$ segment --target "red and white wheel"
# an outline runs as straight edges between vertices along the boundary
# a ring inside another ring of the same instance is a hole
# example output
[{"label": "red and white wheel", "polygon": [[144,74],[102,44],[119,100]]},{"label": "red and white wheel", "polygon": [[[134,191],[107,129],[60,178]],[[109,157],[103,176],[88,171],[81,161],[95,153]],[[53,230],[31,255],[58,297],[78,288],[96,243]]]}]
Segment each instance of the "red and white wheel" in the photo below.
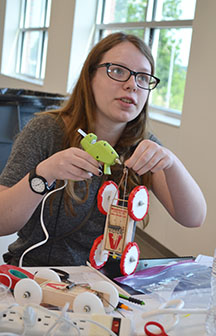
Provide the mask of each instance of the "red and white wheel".
[{"label": "red and white wheel", "polygon": [[128,213],[131,218],[136,221],[140,221],[141,220],[147,215],[149,206],[149,196],[147,188],[144,186],[138,186],[134,188],[130,194],[128,200]]},{"label": "red and white wheel", "polygon": [[138,246],[136,242],[129,242],[126,246],[123,252],[120,263],[120,270],[123,275],[129,275],[135,272],[136,269],[138,264],[139,260],[140,251]]},{"label": "red and white wheel", "polygon": [[108,212],[111,204],[118,205],[119,191],[118,187],[115,182],[111,181],[106,181],[101,187],[99,190],[97,197],[97,202],[98,208],[101,213],[105,215],[107,215]]},{"label": "red and white wheel", "polygon": [[107,261],[109,256],[109,252],[105,250],[103,252],[102,249],[103,239],[103,235],[102,235],[95,239],[95,240],[90,251],[89,259],[91,264],[94,268],[99,269],[104,266]]}]

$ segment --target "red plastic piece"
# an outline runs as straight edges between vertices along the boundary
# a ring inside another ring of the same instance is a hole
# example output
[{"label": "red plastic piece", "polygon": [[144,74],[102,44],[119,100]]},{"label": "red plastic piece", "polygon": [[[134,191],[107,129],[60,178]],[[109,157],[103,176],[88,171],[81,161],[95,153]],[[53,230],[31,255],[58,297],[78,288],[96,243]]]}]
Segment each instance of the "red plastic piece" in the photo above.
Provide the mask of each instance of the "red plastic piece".
[{"label": "red plastic piece", "polygon": [[96,253],[99,246],[102,242],[103,238],[103,235],[102,235],[98,237],[94,240],[94,242],[90,251],[89,260],[91,264],[91,266],[95,268],[95,269],[99,269],[103,267],[106,263],[108,259],[109,255],[109,253],[107,253],[107,259],[103,262],[100,263],[100,264],[96,261],[95,256]]},{"label": "red plastic piece", "polygon": [[[141,220],[147,215],[149,207],[149,196],[147,188],[144,186],[138,186],[134,188],[130,194],[128,200],[128,213],[131,218],[136,221],[140,221]],[[135,200],[135,196],[136,196],[138,192],[143,191],[141,190],[145,190],[147,197],[147,207],[145,212],[142,216],[138,217],[136,213],[134,211],[133,207]]]},{"label": "red plastic piece", "polygon": [[[116,189],[116,198],[118,199],[119,197],[119,192],[118,187],[116,183],[112,181],[107,181],[103,183],[103,184],[99,190],[97,197],[97,205],[99,210],[102,214],[107,215],[107,212],[105,208],[103,207],[104,195],[108,186],[113,185]],[[118,201],[119,200],[117,200],[115,204],[118,204]]]},{"label": "red plastic piece", "polygon": [[[137,243],[135,242],[129,242],[126,246],[123,252],[120,263],[120,270],[123,275],[129,275],[135,272],[136,269],[139,262],[140,251]],[[133,246],[135,246],[137,250],[138,254],[138,256],[136,264],[133,270],[129,273],[126,270],[126,263],[125,265],[127,255]]]}]

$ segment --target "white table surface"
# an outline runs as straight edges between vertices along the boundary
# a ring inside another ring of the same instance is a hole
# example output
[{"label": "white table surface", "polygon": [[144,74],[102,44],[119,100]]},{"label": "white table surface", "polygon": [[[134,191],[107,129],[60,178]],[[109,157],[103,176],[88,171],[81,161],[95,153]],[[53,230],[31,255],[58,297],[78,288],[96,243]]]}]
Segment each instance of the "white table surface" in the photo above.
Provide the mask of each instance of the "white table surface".
[{"label": "white table surface", "polygon": [[[143,295],[135,296],[144,300],[146,304],[143,307],[135,304],[131,304],[123,300],[128,305],[134,310],[130,312],[124,310],[120,310],[126,317],[132,320],[133,328],[131,332],[131,336],[141,336],[145,335],[144,330],[144,325],[145,321],[142,317],[143,311],[149,311],[158,308],[162,303],[166,301],[164,297],[155,293],[148,295]],[[181,315],[178,324],[171,330],[167,331],[169,336],[202,336],[206,335],[205,330],[205,321],[206,315],[189,314],[191,315]],[[183,299],[185,303],[185,308],[207,308],[209,300],[210,292],[209,288],[197,291],[179,292],[173,296],[177,299]],[[99,277],[98,272],[95,272],[86,266],[82,266],[78,267],[57,267],[70,273],[71,280],[77,282],[82,282],[88,280],[89,283],[104,279]],[[158,317],[160,323],[162,323],[164,327],[171,322],[172,317],[168,315],[162,315]],[[11,294],[4,298],[1,298],[1,303],[10,304],[15,301]],[[41,268],[24,268],[33,273]],[[120,316],[118,312],[114,312],[114,316]],[[151,318],[147,320],[154,320]]]}]

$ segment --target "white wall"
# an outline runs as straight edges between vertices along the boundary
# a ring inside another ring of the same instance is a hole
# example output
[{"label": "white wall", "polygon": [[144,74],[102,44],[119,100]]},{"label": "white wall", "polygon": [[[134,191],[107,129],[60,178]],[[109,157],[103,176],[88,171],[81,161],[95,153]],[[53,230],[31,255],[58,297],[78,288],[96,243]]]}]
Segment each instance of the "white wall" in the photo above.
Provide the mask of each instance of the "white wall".
[{"label": "white wall", "polygon": [[151,203],[151,223],[146,230],[149,234],[174,252],[179,255],[192,255],[203,254],[212,255],[216,246],[216,218],[215,214],[216,204],[215,198],[216,180],[216,141],[215,136],[216,114],[216,93],[215,88],[216,68],[215,64],[216,58],[216,44],[215,40],[216,28],[216,22],[215,18],[216,8],[216,0],[197,0],[196,16],[194,21],[192,42],[190,59],[186,85],[182,119],[181,127],[177,128],[167,125],[155,122],[152,123],[153,128],[165,146],[169,147],[181,158],[185,165],[199,184],[205,195],[207,202],[208,210],[206,222],[203,227],[194,229],[184,228],[174,222],[165,212],[154,198]]},{"label": "white wall", "polygon": [[[188,71],[181,127],[179,128],[154,121],[151,122],[153,130],[163,143],[177,154],[200,185],[206,197],[208,208],[207,220],[202,228],[194,229],[184,228],[172,220],[155,198],[151,196],[150,207],[151,219],[146,231],[150,235],[178,255],[196,255],[200,253],[212,255],[216,244],[215,193],[216,182],[215,173],[216,162],[215,139],[216,112],[215,103],[216,96],[215,89],[216,68],[215,64],[216,56],[216,44],[215,40],[216,28],[215,14],[216,10],[216,0],[197,0],[196,16],[194,22],[190,61]],[[49,38],[47,68],[44,85],[39,86],[0,75],[0,87],[24,88],[65,94],[76,76],[77,70],[81,65],[88,46],[89,38],[93,28],[93,16],[88,25],[86,18],[93,12],[95,5],[95,0],[60,0],[53,0]],[[4,4],[5,0],[0,0],[0,44],[2,37]],[[3,240],[8,243],[9,237],[0,238],[0,252]],[[72,55],[69,54],[72,46]]]}]

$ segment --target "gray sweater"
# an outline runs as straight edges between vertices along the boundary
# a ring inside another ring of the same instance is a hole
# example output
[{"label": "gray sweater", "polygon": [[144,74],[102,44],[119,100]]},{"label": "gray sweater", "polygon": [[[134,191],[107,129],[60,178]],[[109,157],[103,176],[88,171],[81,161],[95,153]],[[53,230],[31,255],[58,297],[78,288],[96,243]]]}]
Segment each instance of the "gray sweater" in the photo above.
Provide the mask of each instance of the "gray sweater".
[{"label": "gray sweater", "polygon": [[[93,176],[88,199],[84,204],[78,204],[73,201],[76,210],[77,216],[73,216],[65,212],[63,191],[59,191],[55,193],[52,208],[52,213],[50,213],[50,197],[45,203],[44,214],[43,219],[49,234],[49,239],[47,243],[27,253],[24,257],[23,262],[23,266],[64,265],[79,265],[84,264],[88,259],[90,250],[93,243],[96,238],[103,233],[105,220],[105,216],[99,212],[96,202],[96,196],[101,183],[101,178]],[[36,165],[61,149],[63,135],[63,131],[61,127],[53,118],[48,115],[41,115],[32,119],[15,140],[11,154],[7,163],[0,177],[0,184],[9,187],[13,186],[27,174]],[[41,203],[29,220],[18,233],[18,238],[13,244],[9,245],[8,252],[3,256],[5,261],[10,264],[17,265],[22,254],[25,250],[36,243],[46,239],[40,224]],[[80,182],[80,186],[84,185],[84,182]]]},{"label": "gray sweater", "polygon": [[[46,199],[43,217],[44,223],[49,234],[49,240],[43,245],[28,252],[24,257],[23,262],[23,266],[68,266],[85,264],[89,257],[90,250],[95,239],[103,233],[106,216],[100,213],[97,207],[96,196],[102,181],[102,177],[93,176],[87,201],[83,204],[79,204],[71,200],[78,216],[73,216],[66,213],[63,194],[63,191],[57,191],[54,195],[52,206],[52,212],[50,212],[50,198]],[[11,154],[5,167],[0,177],[0,184],[9,187],[11,187],[24,177],[29,171],[39,163],[58,151],[62,150],[63,128],[49,115],[43,114],[33,118],[24,128],[22,132],[18,135],[14,143]],[[4,254],[4,261],[9,264],[18,265],[20,257],[24,251],[33,245],[45,239],[45,236],[40,224],[41,203],[35,211],[29,220],[18,233],[18,239],[8,246],[8,252]],[[159,141],[151,134],[148,138],[159,143]],[[85,182],[79,182],[80,191]]]}]

